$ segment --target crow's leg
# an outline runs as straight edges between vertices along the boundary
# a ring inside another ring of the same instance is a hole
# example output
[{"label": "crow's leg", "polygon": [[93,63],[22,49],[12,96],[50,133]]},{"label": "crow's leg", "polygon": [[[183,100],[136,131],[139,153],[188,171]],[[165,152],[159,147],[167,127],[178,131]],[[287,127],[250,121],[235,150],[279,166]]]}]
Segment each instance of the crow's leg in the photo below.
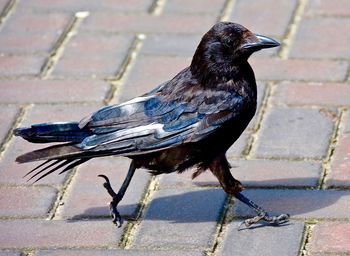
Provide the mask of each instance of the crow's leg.
[{"label": "crow's leg", "polygon": [[113,218],[113,223],[117,225],[119,227],[121,227],[122,223],[122,219],[117,209],[117,207],[119,203],[122,199],[126,191],[135,172],[136,168],[134,161],[135,160],[132,160],[126,177],[121,187],[117,194],[112,188],[110,182],[107,176],[103,175],[97,175],[105,179],[105,183],[103,185],[112,198],[112,200],[110,203],[110,211]]},{"label": "crow's leg", "polygon": [[212,172],[218,179],[225,192],[235,197],[242,202],[247,205],[259,214],[255,217],[246,220],[242,223],[247,227],[262,220],[272,224],[278,225],[287,222],[289,219],[289,214],[282,214],[278,216],[274,216],[270,217],[268,213],[259,206],[252,201],[246,197],[240,192],[244,189],[240,182],[233,177],[230,172],[230,166],[224,154],[223,155],[213,160],[209,167]]}]

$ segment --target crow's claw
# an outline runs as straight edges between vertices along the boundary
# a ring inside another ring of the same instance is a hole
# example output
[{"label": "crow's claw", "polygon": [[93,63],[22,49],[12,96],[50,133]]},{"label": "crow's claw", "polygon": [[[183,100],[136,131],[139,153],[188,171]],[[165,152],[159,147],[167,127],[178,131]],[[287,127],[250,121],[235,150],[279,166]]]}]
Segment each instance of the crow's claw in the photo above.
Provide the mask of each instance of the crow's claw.
[{"label": "crow's claw", "polygon": [[270,224],[275,225],[280,225],[285,223],[289,221],[290,215],[288,214],[281,214],[277,216],[274,216],[270,217],[267,213],[263,213],[260,215],[258,215],[252,218],[247,219],[242,222],[239,226],[239,229],[241,229],[242,225],[245,225],[246,228],[248,228],[252,226],[252,225],[261,221],[262,220]]}]

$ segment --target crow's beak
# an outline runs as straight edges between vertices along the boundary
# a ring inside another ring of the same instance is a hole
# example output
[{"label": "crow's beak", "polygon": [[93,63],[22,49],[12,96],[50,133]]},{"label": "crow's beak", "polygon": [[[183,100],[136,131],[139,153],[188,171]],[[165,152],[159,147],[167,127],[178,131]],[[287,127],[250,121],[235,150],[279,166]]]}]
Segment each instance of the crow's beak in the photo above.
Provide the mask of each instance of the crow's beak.
[{"label": "crow's beak", "polygon": [[257,39],[258,40],[254,42],[250,42],[243,45],[242,48],[247,49],[255,50],[259,50],[265,48],[270,48],[280,46],[280,43],[273,39],[265,36],[259,35],[255,35]]}]

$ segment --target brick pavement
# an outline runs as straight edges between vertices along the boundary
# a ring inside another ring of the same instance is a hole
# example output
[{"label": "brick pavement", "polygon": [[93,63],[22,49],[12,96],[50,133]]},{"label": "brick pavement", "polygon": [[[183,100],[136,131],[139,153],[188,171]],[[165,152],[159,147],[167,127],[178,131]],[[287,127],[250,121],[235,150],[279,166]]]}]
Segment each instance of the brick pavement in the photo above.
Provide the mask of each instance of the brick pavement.
[{"label": "brick pavement", "polygon": [[[350,80],[349,55],[350,5],[348,0],[261,0],[133,0],[127,1],[105,0],[101,1],[63,0],[0,0],[0,104],[2,111],[0,120],[0,255],[26,255],[30,256],[51,255],[350,255]],[[12,137],[12,129],[35,122],[77,120],[105,104],[116,103],[141,94],[174,75],[188,64],[202,34],[219,19],[239,22],[258,33],[274,37],[283,43],[281,48],[266,50],[253,56],[250,61],[255,70],[259,88],[259,110],[246,132],[227,154],[233,166],[232,172],[247,188],[245,193],[273,212],[290,212],[293,220],[287,225],[279,227],[258,227],[253,229],[237,231],[238,222],[253,213],[235,200],[226,196],[213,176],[207,172],[192,182],[190,173],[153,177],[141,169],[137,173],[120,208],[122,214],[127,220],[121,229],[115,228],[109,220],[107,203],[109,199],[96,175],[101,172],[108,174],[116,187],[120,184],[126,172],[128,160],[111,157],[92,161],[65,175],[52,175],[35,185],[21,178],[34,164],[18,165],[13,162],[17,154],[39,147]]]}]

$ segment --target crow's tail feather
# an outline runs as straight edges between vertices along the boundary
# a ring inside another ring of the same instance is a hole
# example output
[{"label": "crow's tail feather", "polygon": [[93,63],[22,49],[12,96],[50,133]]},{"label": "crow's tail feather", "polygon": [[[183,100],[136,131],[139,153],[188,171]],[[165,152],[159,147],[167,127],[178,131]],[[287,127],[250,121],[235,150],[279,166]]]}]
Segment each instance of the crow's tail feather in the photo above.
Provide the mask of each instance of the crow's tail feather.
[{"label": "crow's tail feather", "polygon": [[19,128],[14,130],[14,134],[17,136],[20,136],[26,140],[33,143],[38,143],[61,142],[71,142],[78,143],[88,136],[92,134],[88,128],[84,128],[80,129],[77,122],[68,122],[62,123],[58,122],[56,123],[49,123],[35,124],[28,128]]}]

